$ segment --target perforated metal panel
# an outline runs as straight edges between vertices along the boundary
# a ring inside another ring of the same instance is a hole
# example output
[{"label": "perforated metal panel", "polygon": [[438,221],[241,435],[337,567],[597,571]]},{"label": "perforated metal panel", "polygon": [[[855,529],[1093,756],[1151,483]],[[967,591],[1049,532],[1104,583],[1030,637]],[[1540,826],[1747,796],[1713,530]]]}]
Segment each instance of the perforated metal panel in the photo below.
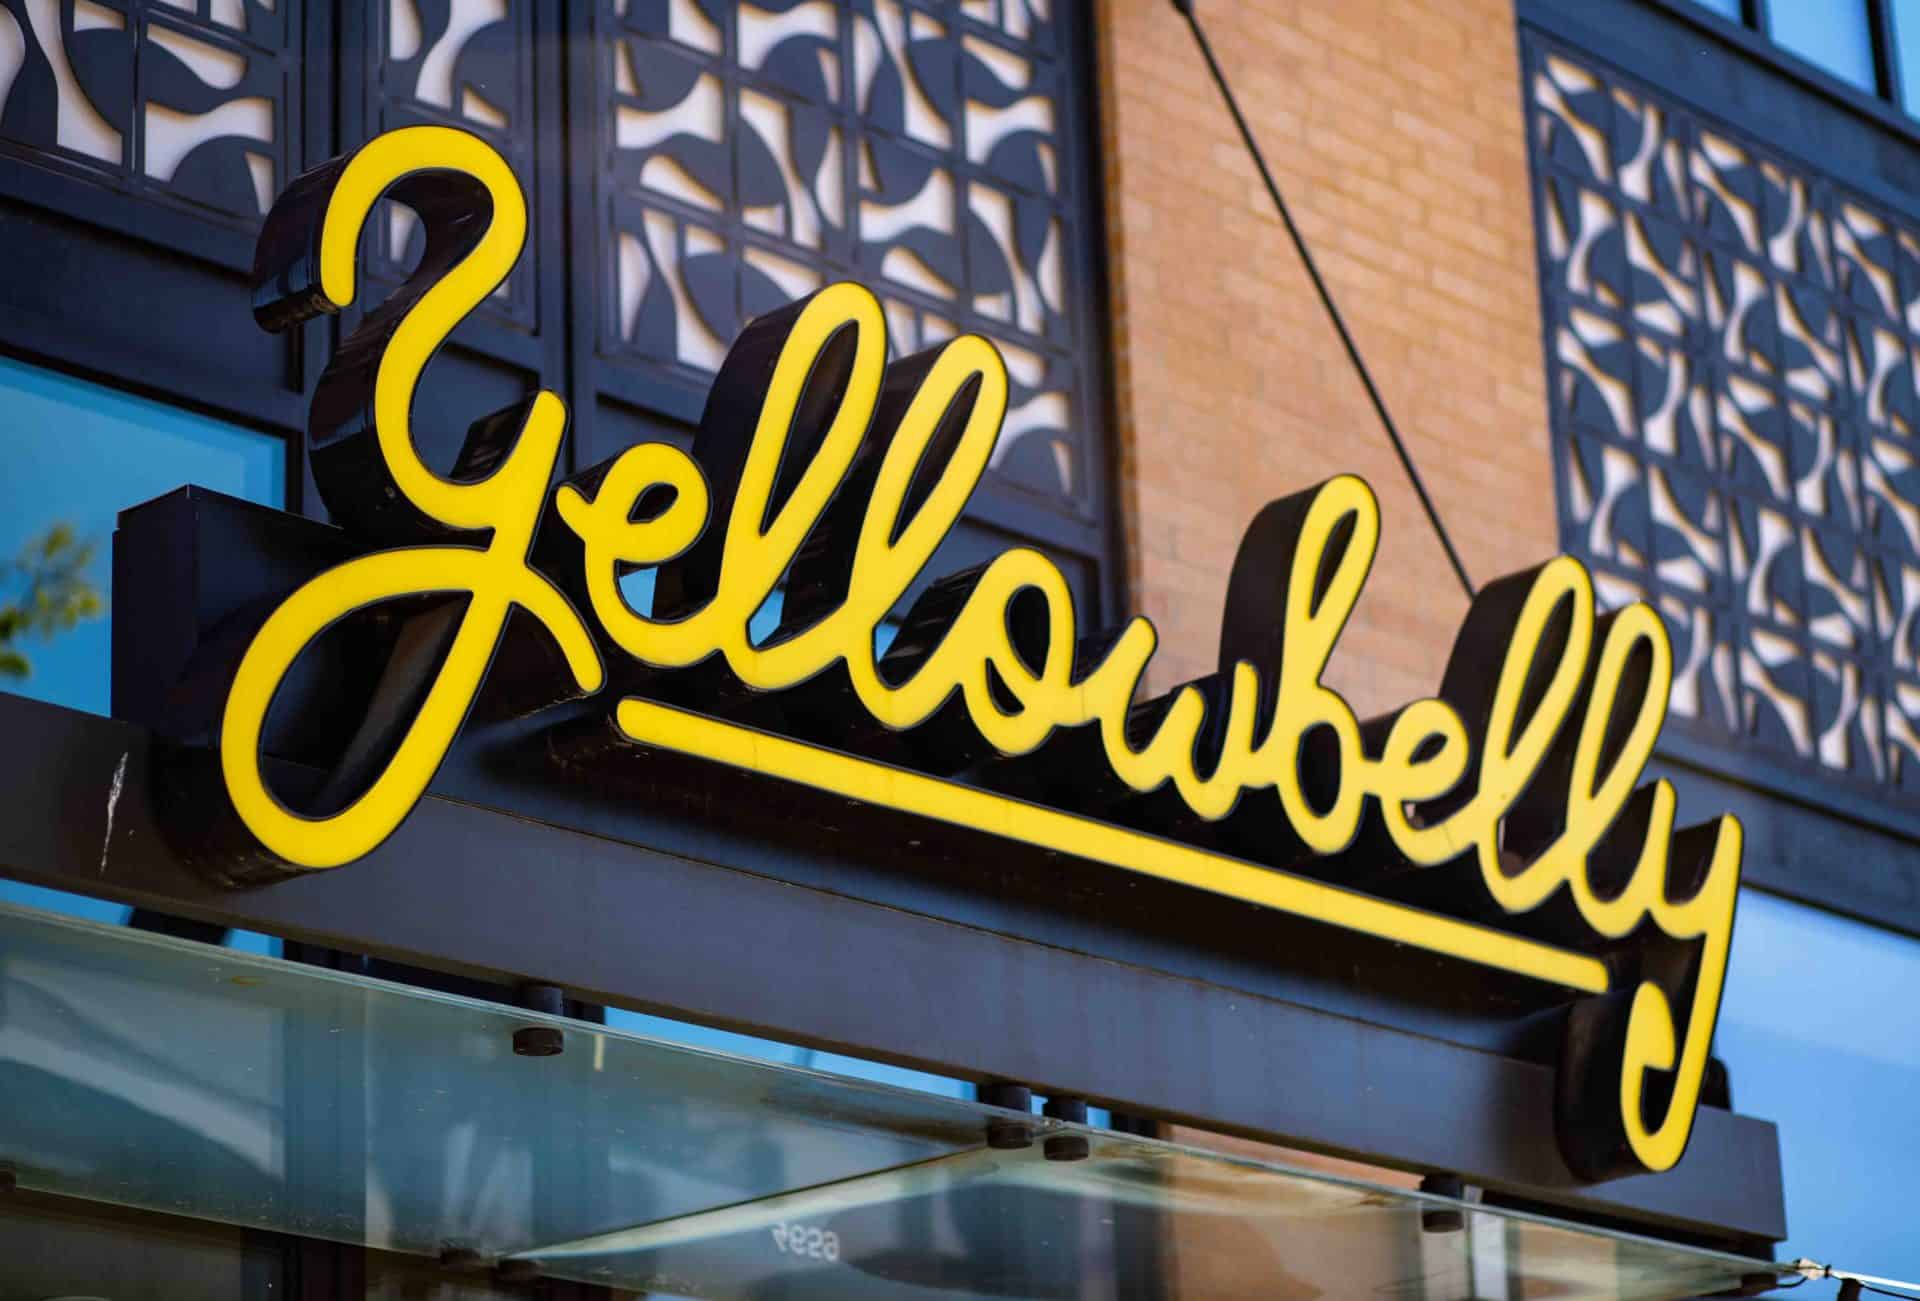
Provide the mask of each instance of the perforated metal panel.
[{"label": "perforated metal panel", "polygon": [[[295,434],[330,341],[325,325],[290,340],[261,336],[250,320],[246,281],[260,217],[292,176],[389,128],[435,122],[477,132],[506,155],[529,194],[531,226],[526,253],[501,292],[465,323],[430,372],[416,425],[426,458],[446,469],[468,423],[539,385],[561,392],[573,410],[572,465],[582,469],[638,439],[687,437],[726,345],[748,318],[835,279],[860,279],[883,294],[896,354],[912,353],[966,330],[992,337],[1009,364],[1011,409],[990,476],[938,570],[952,570],[1013,542],[1038,544],[1059,558],[1092,618],[1101,615],[1111,582],[1098,200],[1085,5],[1058,0],[590,0],[552,5],[511,0],[0,0],[0,229],[46,256],[12,267],[0,345]],[[417,220],[389,204],[366,237],[370,286],[397,285],[422,251]]]},{"label": "perforated metal panel", "polygon": [[0,151],[215,224],[255,227],[287,178],[288,142],[297,127],[301,64],[297,57],[300,6],[248,0],[0,0]]},{"label": "perforated metal panel", "polygon": [[1006,428],[975,517],[1063,555],[1084,589],[1105,545],[1106,473],[1099,441],[1101,382],[1094,180],[1087,156],[1091,113],[1081,56],[1082,8],[1055,0],[798,0],[603,0],[593,8],[590,41],[575,42],[576,120],[591,120],[592,191],[575,239],[598,295],[591,314],[577,319],[580,382],[594,394],[595,456],[649,430],[649,417],[692,420],[727,344],[745,320],[836,279],[860,279],[882,294],[896,356],[921,350],[966,330],[991,337],[1007,360],[1012,385]]},{"label": "perforated metal panel", "polygon": [[1524,28],[1528,132],[1535,178],[1563,544],[1592,563],[1603,602],[1646,597],[1661,609],[1675,638],[1674,730],[1716,746],[1729,758],[1761,755],[1781,777],[1874,796],[1920,789],[1920,414],[1913,359],[1920,344],[1920,226],[1729,123],[1691,109],[1594,59]]}]

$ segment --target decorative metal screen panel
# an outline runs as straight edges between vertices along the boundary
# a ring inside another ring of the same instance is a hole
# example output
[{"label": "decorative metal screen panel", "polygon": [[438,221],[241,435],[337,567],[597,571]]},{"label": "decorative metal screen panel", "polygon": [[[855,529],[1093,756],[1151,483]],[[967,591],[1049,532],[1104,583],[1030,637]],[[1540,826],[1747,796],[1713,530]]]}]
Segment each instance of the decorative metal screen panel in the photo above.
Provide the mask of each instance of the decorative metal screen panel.
[{"label": "decorative metal screen panel", "polygon": [[1920,222],[1902,219],[1746,134],[1655,93],[1592,59],[1529,33],[1526,72],[1563,544],[1592,563],[1603,602],[1648,598],[1665,614],[1675,642],[1674,712],[1689,733],[1776,767],[1867,792],[1920,787],[1920,398],[1916,397],[1914,351],[1920,344]]},{"label": "decorative metal screen panel", "polygon": [[299,63],[294,54],[300,33],[299,0],[0,0],[0,151],[222,224],[255,227],[288,177],[288,144],[297,118]]},{"label": "decorative metal screen panel", "polygon": [[1059,29],[1049,16],[1054,0],[759,0],[601,0],[596,58],[605,183],[599,212],[608,284],[599,323],[601,357],[663,378],[705,382],[743,321],[837,278],[858,278],[882,291],[896,352],[913,352],[965,330],[992,337],[1006,357],[1012,383],[1006,429],[995,463],[1000,478],[1090,518],[1098,488],[1086,440],[1091,427],[1084,286],[1077,285],[1085,206]]},{"label": "decorative metal screen panel", "polygon": [[[527,186],[531,203],[540,201],[532,182],[536,174],[532,5],[505,0],[379,0],[378,40],[367,42],[368,135],[411,125],[449,125],[481,135],[504,155]],[[374,240],[374,264],[384,280],[397,281],[416,265],[424,251],[424,234],[416,215],[401,204],[387,204],[385,225]],[[489,316],[522,328],[534,326],[536,288],[542,258],[555,252],[532,237],[510,277],[484,311]]]},{"label": "decorative metal screen panel", "polygon": [[[506,283],[435,362],[418,432],[428,461],[446,469],[472,414],[512,402],[536,383],[562,392],[571,407],[570,469],[584,468],[637,439],[687,435],[727,345],[748,318],[835,279],[857,279],[881,291],[897,352],[917,352],[965,330],[993,338],[1011,373],[1009,410],[994,466],[936,569],[959,568],[1016,540],[1045,547],[1062,565],[1091,620],[1109,593],[1108,483],[1095,432],[1101,421],[1100,280],[1085,6],[1050,0],[515,0],[0,0],[0,226],[59,255],[15,265],[0,343],[293,434],[324,355],[325,327],[269,339],[247,311],[253,234],[273,196],[301,171],[396,126],[435,122],[477,132],[507,156],[528,193],[531,224],[526,251]],[[374,295],[393,288],[423,252],[417,216],[393,202],[368,226],[365,256]],[[76,281],[116,285],[117,296],[73,298]]]}]

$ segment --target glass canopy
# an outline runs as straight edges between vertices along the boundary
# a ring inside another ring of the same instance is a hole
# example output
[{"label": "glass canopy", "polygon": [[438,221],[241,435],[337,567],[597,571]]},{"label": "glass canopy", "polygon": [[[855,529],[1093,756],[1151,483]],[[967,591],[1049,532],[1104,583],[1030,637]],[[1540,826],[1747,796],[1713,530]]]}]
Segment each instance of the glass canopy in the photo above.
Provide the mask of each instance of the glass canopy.
[{"label": "glass canopy", "polygon": [[[0,1151],[26,1190],[407,1253],[668,1295],[710,1298],[1158,1298],[1376,1296],[1403,1298],[1680,1297],[1726,1289],[1771,1265],[707,1051],[559,1018],[19,908],[0,908]],[[556,1056],[516,1055],[516,1030],[557,1028],[565,1046]]]}]

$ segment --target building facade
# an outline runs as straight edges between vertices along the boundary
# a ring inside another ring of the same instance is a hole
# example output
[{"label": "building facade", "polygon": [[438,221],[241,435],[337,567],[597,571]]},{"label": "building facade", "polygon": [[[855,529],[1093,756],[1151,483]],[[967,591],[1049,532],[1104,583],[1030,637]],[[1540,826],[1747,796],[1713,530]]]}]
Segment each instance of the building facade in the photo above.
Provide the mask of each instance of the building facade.
[{"label": "building facade", "polygon": [[[1592,562],[1604,600],[1655,599],[1677,638],[1677,687],[1663,755],[1687,796],[1710,802],[1739,787],[1752,835],[1729,1001],[1717,1042],[1739,1107],[1780,1121],[1793,1255],[1874,1254],[1899,1278],[1917,1265],[1905,1213],[1887,1210],[1915,1156],[1898,1099],[1912,1088],[1915,1032],[1900,994],[1920,971],[1911,911],[1916,858],[1903,830],[1905,591],[1911,508],[1903,491],[1915,187],[1913,122],[1897,80],[1920,24],[1907,7],[1774,3],[1746,13],[1739,4],[1234,5],[1201,10],[1208,34],[1472,577],[1482,582],[1558,547]],[[1367,476],[1396,521],[1336,668],[1343,689],[1381,710],[1438,679],[1464,602],[1197,52],[1170,52],[1159,6],[1112,6],[1104,58],[1122,505],[1135,598],[1197,645],[1222,593],[1238,526],[1269,482],[1353,470]]]},{"label": "building facade", "polygon": [[[1345,473],[1368,480],[1384,518],[1377,561],[1325,678],[1367,719],[1437,690],[1469,603],[1179,7],[1149,0],[439,0],[0,0],[0,502],[0,553],[20,556],[0,604],[0,688],[162,731],[165,709],[126,685],[134,562],[111,546],[118,514],[189,484],[318,521],[329,517],[303,444],[319,377],[362,309],[274,336],[255,327],[255,245],[274,200],[300,174],[397,127],[458,126],[503,155],[528,196],[527,250],[427,370],[415,420],[423,459],[447,473],[470,421],[545,387],[570,409],[563,479],[646,439],[689,445],[729,345],[748,323],[833,282],[857,279],[878,294],[896,357],[972,332],[995,343],[1008,371],[1007,423],[982,484],[920,583],[1029,545],[1060,567],[1085,631],[1143,612],[1161,639],[1144,690],[1164,693],[1213,671],[1242,531],[1269,501]],[[1603,609],[1645,599],[1664,616],[1676,662],[1668,727],[1653,766],[1678,789],[1683,823],[1733,809],[1747,826],[1745,882],[1715,1052],[1720,1105],[1777,1124],[1787,1236],[1739,1245],[1885,1276],[1920,1277],[1920,1232],[1903,1187],[1920,1158],[1920,624],[1920,127],[1920,5],[1889,0],[1427,0],[1379,6],[1304,0],[1195,1],[1195,15],[1466,572],[1480,586],[1566,551],[1589,565]],[[435,1261],[391,1239],[288,1218],[234,1235],[249,1214],[128,1191],[118,1222],[37,1197],[33,1162],[21,1158],[11,1260],[23,1295],[239,1295],[485,1296],[538,1286],[507,1271],[468,1283],[458,1241]],[[951,1295],[1226,1296],[1342,1294],[1258,1239],[1184,1220],[1098,1254],[1106,1271],[1031,1265],[998,1292],[965,1271],[862,1275]],[[408,962],[304,933],[181,920],[106,872],[91,891],[0,856],[0,902],[474,998],[507,997],[460,964]],[[741,1036],[667,997],[567,1010],[628,1030],[969,1101],[1006,1101],[935,1054],[867,1052],[854,1034]],[[1105,1129],[1414,1191],[1421,1163],[1301,1133],[1317,1157],[1196,1112],[1119,1117],[1094,1108]],[[368,299],[400,288],[429,247],[421,213],[386,202],[361,240]],[[25,1080],[61,1014],[20,959],[9,1070]],[[1319,1238],[1314,1261],[1390,1257],[1364,1291],[1409,1274],[1392,1227]],[[1502,1277],[1449,1278],[1415,1295],[1546,1296],[1512,1252]],[[473,1218],[531,1216],[552,1192],[501,1175],[496,1201],[456,1197]],[[687,1295],[866,1295],[813,1282],[685,1281]],[[1018,1258],[985,1220],[961,1224],[955,1252]],[[1592,1295],[1683,1295],[1634,1289],[1617,1253]],[[1025,899],[961,919],[1012,930]],[[877,884],[871,901],[907,911],[940,908]],[[1629,1214],[1589,1213],[1596,1230],[1648,1231]],[[114,1097],[145,1110],[164,1071]],[[481,1165],[390,1177],[482,1180]],[[650,572],[624,589],[636,608],[656,600]],[[1213,1186],[1184,1168],[1169,1184],[1198,1196]],[[271,1108],[236,1077],[219,1096]],[[273,1143],[332,1151],[288,1126]],[[1571,1211],[1515,1196],[1517,1213]],[[755,619],[780,625],[782,592]]]}]

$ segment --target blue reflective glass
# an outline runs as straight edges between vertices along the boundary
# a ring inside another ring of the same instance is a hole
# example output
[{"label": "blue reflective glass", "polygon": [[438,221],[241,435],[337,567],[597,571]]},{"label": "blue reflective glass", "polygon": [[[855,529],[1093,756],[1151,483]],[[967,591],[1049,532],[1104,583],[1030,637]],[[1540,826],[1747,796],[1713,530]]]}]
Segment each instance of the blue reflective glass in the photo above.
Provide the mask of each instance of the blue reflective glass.
[{"label": "blue reflective glass", "polygon": [[1742,0],[1693,0],[1699,7],[1709,10],[1737,22],[1742,21]]},{"label": "blue reflective glass", "polygon": [[1905,106],[1911,112],[1920,112],[1920,0],[1889,0],[1893,47],[1891,53],[1897,71]]},{"label": "blue reflective glass", "polygon": [[[7,1068],[0,1141],[24,1195],[98,1201],[433,1258],[451,1246],[538,1262],[532,1272],[596,1285],[589,1294],[841,1301],[1091,1297],[1590,1298],[1720,1295],[1762,1263],[1454,1201],[1464,1231],[1435,1234],[1422,1227],[1436,1202],[1369,1182],[1035,1119],[1035,1144],[986,1147],[991,1114],[973,1104],[833,1078],[361,977],[0,909],[0,1063]],[[8,1297],[273,1297],[264,1268],[242,1294],[209,1268],[173,1287],[165,1274],[83,1270]],[[410,1272],[404,1285],[366,1291],[381,1297],[507,1299],[536,1293],[478,1277]],[[564,1033],[565,1052],[530,1062],[508,1045],[530,1021]],[[0,1253],[0,1278],[18,1283],[16,1261],[57,1251],[38,1240],[39,1251]],[[1191,1287],[1192,1262],[1223,1257],[1237,1266]],[[1083,1138],[1081,1160],[1053,1160],[1046,1138]]]},{"label": "blue reflective glass", "polygon": [[[650,567],[632,571],[620,579],[621,594],[629,606],[642,617],[651,617],[658,570]],[[756,646],[769,639],[778,627],[783,604],[783,591],[777,590],[770,595],[750,621],[748,631],[749,641]]]},{"label": "blue reflective glass", "polygon": [[[283,502],[286,460],[283,440],[5,359],[0,359],[0,410],[5,412],[5,433],[0,435],[0,558],[11,560],[54,525],[66,524],[95,551],[83,575],[110,604],[111,538],[117,512],[191,483],[274,506]],[[32,663],[29,677],[0,681],[0,688],[100,715],[109,712],[110,643],[107,617],[88,619],[48,640],[16,645]],[[17,597],[19,579],[11,572],[0,578],[0,604]]]},{"label": "blue reflective glass", "polygon": [[623,599],[638,614],[644,617],[651,616],[653,597],[656,584],[657,572],[655,568],[649,567],[632,571],[620,579],[619,585]]},{"label": "blue reflective glass", "polygon": [[1778,1123],[1790,1236],[1778,1258],[1806,1256],[1858,1272],[1898,1278],[1920,1278],[1920,1235],[1913,1231],[1914,1180],[1920,1169],[1920,1122],[1914,1118],[1920,1078],[1920,941],[1749,890],[1742,897],[1716,1050],[1728,1065],[1736,1110]]},{"label": "blue reflective glass", "polygon": [[241,930],[233,930],[228,932],[224,942],[226,947],[239,951],[275,958],[284,956],[284,944],[280,938],[256,932]]},{"label": "blue reflective glass", "polygon": [[1875,79],[1871,25],[1865,0],[1770,0],[1767,10],[1771,37],[1777,44],[1844,81],[1871,93],[1875,88]]},{"label": "blue reflective glass", "polygon": [[[620,579],[621,595],[634,612],[644,617],[651,617],[658,569],[649,567],[634,570]],[[776,590],[765,601],[749,623],[748,636],[752,644],[759,645],[769,638],[778,627],[783,604],[784,591]]]},{"label": "blue reflective glass", "polygon": [[[650,618],[658,570],[650,567],[635,570],[622,577],[619,584],[623,599],[639,615]],[[749,640],[756,646],[771,637],[778,627],[783,608],[784,592],[776,589],[755,614],[749,625]],[[896,613],[888,616],[875,630],[875,656],[885,655],[901,627],[901,617]]]},{"label": "blue reflective glass", "polygon": [[[93,554],[78,574],[111,607],[111,539],[118,511],[192,483],[271,505],[283,504],[286,450],[281,440],[0,357],[0,554],[0,607],[19,601],[27,583],[14,561],[58,524],[66,526]],[[48,637],[16,638],[11,647],[28,661],[27,677],[0,677],[0,689],[103,715],[110,709],[110,620],[104,612]],[[118,904],[0,881],[0,900],[111,922],[123,922],[129,910]]]},{"label": "blue reflective glass", "polygon": [[41,909],[104,924],[115,925],[124,924],[132,911],[129,907],[106,900],[88,897],[0,878],[0,903]]},{"label": "blue reflective glass", "polygon": [[756,646],[764,644],[778,629],[784,605],[784,591],[777,590],[771,593],[750,621],[748,632],[749,641]]},{"label": "blue reflective glass", "polygon": [[606,1008],[604,1021],[608,1026],[690,1045],[785,1065],[837,1074],[959,1099],[971,1099],[974,1095],[973,1085],[960,1080],[856,1058],[616,1008]]}]

